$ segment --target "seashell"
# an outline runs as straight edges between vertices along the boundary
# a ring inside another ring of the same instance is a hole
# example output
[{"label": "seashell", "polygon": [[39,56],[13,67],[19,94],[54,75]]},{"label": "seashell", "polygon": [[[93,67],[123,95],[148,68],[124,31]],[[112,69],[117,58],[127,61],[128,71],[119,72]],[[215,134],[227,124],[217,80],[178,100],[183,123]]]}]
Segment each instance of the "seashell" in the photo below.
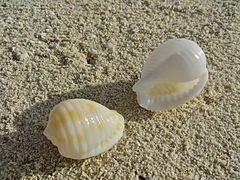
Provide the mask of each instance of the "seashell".
[{"label": "seashell", "polygon": [[141,74],[141,78],[133,87],[133,91],[137,92],[137,99],[140,106],[149,110],[155,111],[164,110],[168,109],[175,108],[185,103],[200,94],[206,83],[208,79],[208,71],[206,67],[206,59],[205,55],[203,51],[195,42],[185,39],[173,39],[164,43],[160,46],[151,54],[146,63]]},{"label": "seashell", "polygon": [[65,157],[75,159],[83,159],[101,154],[111,148],[119,141],[123,134],[124,126],[124,119],[122,115],[113,110],[111,110],[100,104],[89,100],[81,99],[72,99],[61,102],[54,107],[50,113],[49,120],[46,129],[44,130],[44,134],[54,145],[58,147],[60,154]]}]

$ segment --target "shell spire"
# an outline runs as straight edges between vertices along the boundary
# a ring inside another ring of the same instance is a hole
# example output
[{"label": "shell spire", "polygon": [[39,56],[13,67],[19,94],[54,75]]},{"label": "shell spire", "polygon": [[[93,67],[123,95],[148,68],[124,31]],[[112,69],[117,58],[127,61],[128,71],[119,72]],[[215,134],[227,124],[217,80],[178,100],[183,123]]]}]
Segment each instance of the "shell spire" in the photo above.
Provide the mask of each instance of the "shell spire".
[{"label": "shell spire", "polygon": [[208,71],[206,67],[206,57],[203,51],[195,42],[185,39],[171,39],[155,49],[148,59],[145,65],[141,74],[141,78],[133,87],[133,91],[137,92],[137,98],[140,105],[141,106],[149,110],[156,111],[173,108],[185,103],[191,99],[199,94],[204,87],[208,79]]}]

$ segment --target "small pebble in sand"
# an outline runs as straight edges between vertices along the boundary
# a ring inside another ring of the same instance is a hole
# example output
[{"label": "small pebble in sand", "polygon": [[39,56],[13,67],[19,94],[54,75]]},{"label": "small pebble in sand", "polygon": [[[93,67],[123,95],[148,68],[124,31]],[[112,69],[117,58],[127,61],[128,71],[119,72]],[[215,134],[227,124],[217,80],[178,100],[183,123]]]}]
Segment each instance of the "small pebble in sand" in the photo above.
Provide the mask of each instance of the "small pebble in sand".
[{"label": "small pebble in sand", "polygon": [[47,18],[48,17],[52,19],[56,18],[56,14],[52,11],[49,11],[47,14]]},{"label": "small pebble in sand", "polygon": [[12,56],[14,60],[20,61],[28,58],[28,53],[24,50],[20,50],[19,48],[13,47],[11,48],[12,52]]},{"label": "small pebble in sand", "polygon": [[129,24],[129,23],[125,18],[121,20],[121,24],[124,26],[128,26]]},{"label": "small pebble in sand", "polygon": [[109,41],[106,45],[106,48],[111,49],[113,48],[113,44],[110,42]]}]

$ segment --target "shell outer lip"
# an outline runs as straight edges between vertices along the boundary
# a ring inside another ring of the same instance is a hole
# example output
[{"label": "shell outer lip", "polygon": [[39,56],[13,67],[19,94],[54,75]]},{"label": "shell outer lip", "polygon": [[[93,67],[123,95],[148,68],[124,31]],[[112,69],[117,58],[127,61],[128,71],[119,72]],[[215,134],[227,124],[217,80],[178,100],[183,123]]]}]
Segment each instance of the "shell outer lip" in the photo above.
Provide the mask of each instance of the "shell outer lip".
[{"label": "shell outer lip", "polygon": [[145,109],[155,112],[158,111],[162,111],[171,109],[176,108],[189,101],[200,94],[206,84],[208,80],[208,70],[206,69],[205,73],[202,74],[200,80],[195,86],[195,87],[185,94],[178,99],[176,101],[176,99],[166,103],[167,104],[158,104],[158,106],[154,106],[151,102],[149,98],[147,98],[141,90],[137,90],[133,88],[134,90],[137,94],[137,100],[140,106]]},{"label": "shell outer lip", "polygon": [[[139,92],[144,91],[148,88],[154,85],[154,84],[163,83],[170,83],[168,82],[164,81],[162,82],[157,80],[159,79],[152,79],[152,80],[141,78],[133,85],[132,90],[135,92]],[[201,75],[199,77],[203,76],[204,74],[208,74],[208,72],[207,68],[205,68]],[[188,81],[183,81],[179,82],[175,81],[176,82],[170,82],[173,83],[183,83]],[[191,79],[189,81],[193,80],[195,79]]]}]

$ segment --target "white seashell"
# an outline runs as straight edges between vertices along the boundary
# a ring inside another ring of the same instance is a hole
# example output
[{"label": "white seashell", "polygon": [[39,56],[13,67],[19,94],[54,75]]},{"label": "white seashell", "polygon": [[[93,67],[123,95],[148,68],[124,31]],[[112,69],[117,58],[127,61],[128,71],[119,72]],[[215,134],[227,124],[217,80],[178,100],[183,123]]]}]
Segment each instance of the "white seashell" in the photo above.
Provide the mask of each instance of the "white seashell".
[{"label": "white seashell", "polygon": [[206,67],[206,58],[204,53],[202,49],[194,42],[189,40],[183,39],[173,39],[166,42],[157,48],[151,55],[144,66],[141,76],[141,78],[133,87],[133,91],[137,92],[137,99],[140,106],[149,110],[156,111],[174,108],[185,103],[196,96],[200,94],[206,83],[208,79],[208,71]]},{"label": "white seashell", "polygon": [[92,101],[83,99],[71,99],[62,102],[56,105],[50,113],[49,120],[46,129],[44,130],[44,134],[53,144],[57,146],[59,151],[61,155],[68,158],[77,159],[82,159],[94,156],[104,152],[113,147],[113,145],[117,143],[123,134],[124,126],[124,117],[115,111],[109,109],[102,105]]}]

